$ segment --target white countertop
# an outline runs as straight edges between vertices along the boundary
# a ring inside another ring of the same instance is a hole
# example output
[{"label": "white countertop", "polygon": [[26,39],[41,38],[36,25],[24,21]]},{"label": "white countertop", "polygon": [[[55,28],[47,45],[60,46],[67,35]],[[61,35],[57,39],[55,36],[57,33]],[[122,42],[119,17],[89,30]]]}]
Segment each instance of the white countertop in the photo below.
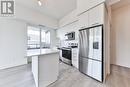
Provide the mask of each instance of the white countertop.
[{"label": "white countertop", "polygon": [[56,49],[40,49],[42,50],[38,49],[34,49],[32,50],[28,50],[27,53],[27,57],[37,56],[50,54],[54,53],[58,53],[59,51]]}]

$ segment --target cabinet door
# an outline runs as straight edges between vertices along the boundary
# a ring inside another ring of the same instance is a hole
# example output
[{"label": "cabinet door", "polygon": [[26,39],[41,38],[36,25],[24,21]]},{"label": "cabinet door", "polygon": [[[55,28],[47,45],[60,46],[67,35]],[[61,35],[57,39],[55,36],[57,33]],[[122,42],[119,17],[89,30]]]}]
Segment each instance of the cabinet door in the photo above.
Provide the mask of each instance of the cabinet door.
[{"label": "cabinet door", "polygon": [[89,0],[77,0],[77,6],[78,14],[80,14],[89,9]]},{"label": "cabinet door", "polygon": [[72,65],[76,67],[77,68],[79,68],[79,62],[78,53],[78,49],[72,49]]},{"label": "cabinet door", "polygon": [[104,22],[104,4],[102,4],[94,8],[89,11],[89,25],[90,27],[93,26],[101,24],[105,23]]},{"label": "cabinet door", "polygon": [[105,0],[89,0],[89,8],[95,7],[97,5],[101,3],[105,2]]},{"label": "cabinet door", "polygon": [[62,50],[60,50],[60,57],[61,61],[63,61],[62,54]]},{"label": "cabinet door", "polygon": [[97,80],[102,81],[102,63],[98,61],[94,61],[93,59],[92,64],[92,77],[96,79]]},{"label": "cabinet door", "polygon": [[79,20],[78,23],[79,29],[87,28],[89,24],[88,25],[89,20],[88,22],[89,17],[88,16],[88,12],[85,13],[79,16]]}]

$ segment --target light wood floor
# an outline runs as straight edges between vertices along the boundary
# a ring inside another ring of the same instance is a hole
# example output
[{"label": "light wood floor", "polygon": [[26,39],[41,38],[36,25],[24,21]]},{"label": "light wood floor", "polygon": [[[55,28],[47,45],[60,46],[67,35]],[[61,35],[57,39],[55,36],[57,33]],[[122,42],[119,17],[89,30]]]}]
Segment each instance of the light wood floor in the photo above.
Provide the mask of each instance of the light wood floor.
[{"label": "light wood floor", "polygon": [[[103,84],[92,79],[88,77],[83,74],[81,74],[78,70],[73,67],[69,66],[65,64],[61,63],[60,66],[60,72],[59,79],[54,83],[47,87],[130,87],[130,69],[120,67],[116,66],[112,66],[111,71],[112,72],[110,76],[108,78],[106,82],[106,83]],[[17,67],[9,69],[4,70],[0,70],[0,87],[35,87],[34,81],[31,71],[31,66],[29,65],[25,65],[23,66]]]}]

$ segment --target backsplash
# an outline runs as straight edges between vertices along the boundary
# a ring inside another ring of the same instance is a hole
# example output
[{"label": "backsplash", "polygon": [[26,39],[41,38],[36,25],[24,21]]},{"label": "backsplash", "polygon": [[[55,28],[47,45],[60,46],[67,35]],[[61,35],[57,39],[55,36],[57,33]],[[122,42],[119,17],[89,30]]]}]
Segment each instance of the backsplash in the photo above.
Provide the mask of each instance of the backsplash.
[{"label": "backsplash", "polygon": [[63,40],[61,41],[60,42],[60,47],[65,47],[74,46],[78,46],[78,40],[68,41]]}]

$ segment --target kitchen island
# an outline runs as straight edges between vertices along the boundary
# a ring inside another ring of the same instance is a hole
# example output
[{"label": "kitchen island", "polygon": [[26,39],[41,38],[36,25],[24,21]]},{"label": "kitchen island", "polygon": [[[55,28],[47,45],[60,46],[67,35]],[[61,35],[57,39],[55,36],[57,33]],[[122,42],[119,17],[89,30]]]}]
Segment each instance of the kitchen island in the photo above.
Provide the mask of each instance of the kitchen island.
[{"label": "kitchen island", "polygon": [[44,49],[40,50],[40,49],[38,50],[30,50],[27,52],[27,56],[28,58],[32,58],[32,71],[36,86],[37,87],[46,87],[57,80],[59,73],[59,54],[58,50],[48,49]]}]

